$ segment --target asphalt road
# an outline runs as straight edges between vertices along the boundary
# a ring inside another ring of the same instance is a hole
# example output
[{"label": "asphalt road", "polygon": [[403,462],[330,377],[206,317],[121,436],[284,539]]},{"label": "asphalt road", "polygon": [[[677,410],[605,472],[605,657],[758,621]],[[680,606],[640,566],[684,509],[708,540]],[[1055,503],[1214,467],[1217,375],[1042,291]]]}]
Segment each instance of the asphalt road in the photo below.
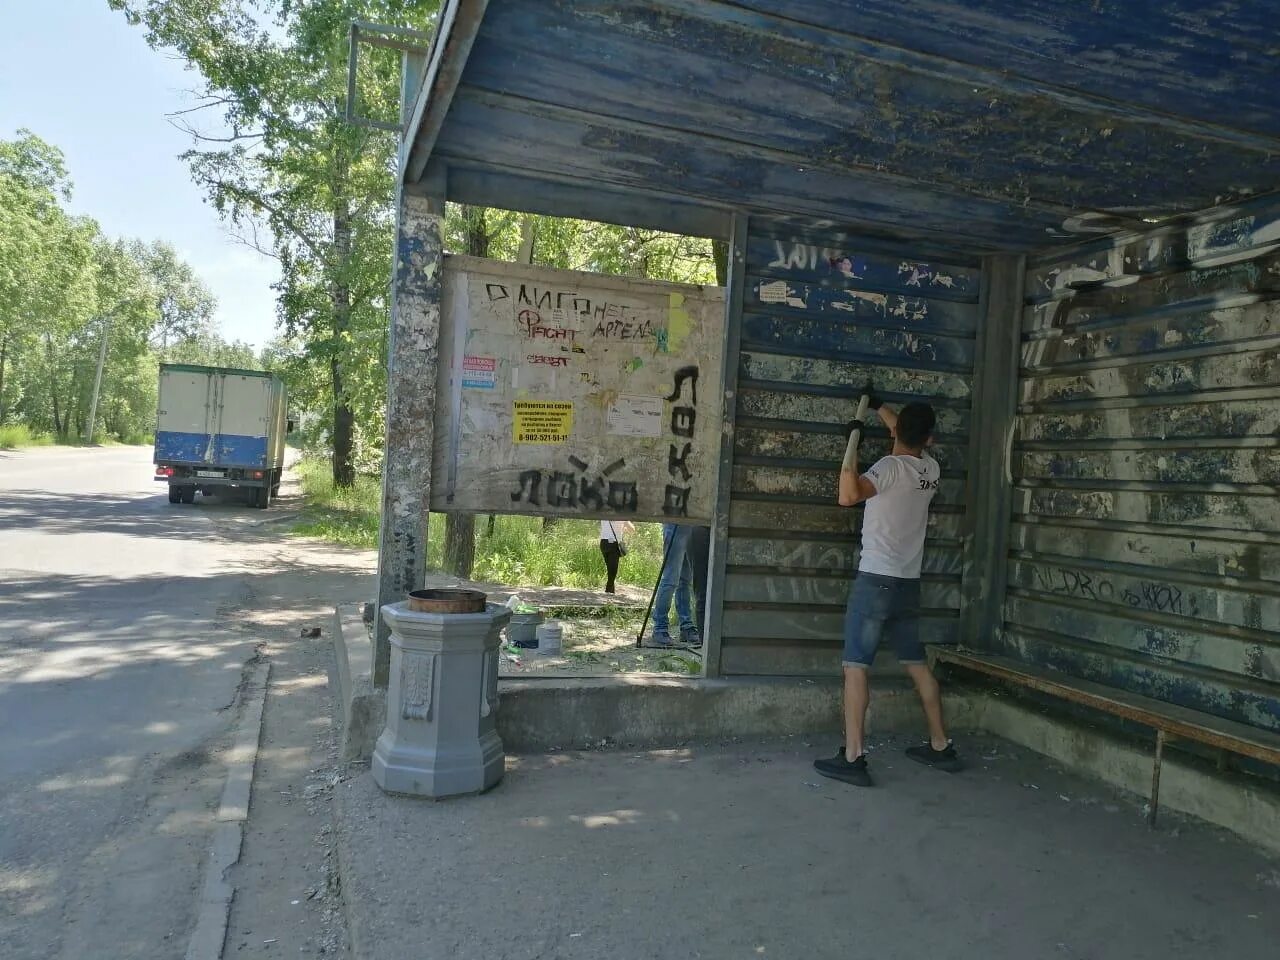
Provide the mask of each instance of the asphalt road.
[{"label": "asphalt road", "polygon": [[253,638],[224,615],[251,601],[256,559],[235,537],[239,525],[266,521],[261,511],[210,501],[188,506],[168,504],[164,485],[153,481],[149,449],[116,447],[0,452],[0,954],[5,960],[182,956],[200,882],[200,866],[222,777],[219,750],[229,727],[244,663],[254,655]]}]

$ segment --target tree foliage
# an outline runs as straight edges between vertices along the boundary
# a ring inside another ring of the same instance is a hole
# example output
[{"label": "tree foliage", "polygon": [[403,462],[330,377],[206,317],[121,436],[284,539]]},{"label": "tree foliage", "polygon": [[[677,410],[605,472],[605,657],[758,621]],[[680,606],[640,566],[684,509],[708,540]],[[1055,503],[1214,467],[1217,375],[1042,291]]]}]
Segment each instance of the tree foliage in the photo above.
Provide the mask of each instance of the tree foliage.
[{"label": "tree foliage", "polygon": [[213,296],[167,243],[106,238],[91,219],[69,216],[64,207],[73,190],[61,152],[25,129],[12,140],[0,141],[0,425],[13,421],[68,441],[86,434],[98,359],[104,357],[104,372],[96,428],[123,439],[141,439],[154,428],[158,364],[171,349],[201,363],[223,346],[212,330]]},{"label": "tree foliage", "polygon": [[[296,391],[316,403],[325,398],[335,483],[349,486],[359,465],[375,461],[381,438],[388,274],[393,232],[394,136],[346,123],[347,29],[353,19],[429,27],[438,6],[437,0],[331,0],[319,2],[232,0],[111,0],[131,21],[144,27],[151,46],[177,52],[199,73],[198,102],[178,120],[191,132],[196,145],[185,155],[193,175],[220,214],[254,247],[279,261],[282,275],[277,307]],[[398,116],[400,69],[397,57],[373,54],[362,59],[357,85],[363,111],[392,118]]]}]

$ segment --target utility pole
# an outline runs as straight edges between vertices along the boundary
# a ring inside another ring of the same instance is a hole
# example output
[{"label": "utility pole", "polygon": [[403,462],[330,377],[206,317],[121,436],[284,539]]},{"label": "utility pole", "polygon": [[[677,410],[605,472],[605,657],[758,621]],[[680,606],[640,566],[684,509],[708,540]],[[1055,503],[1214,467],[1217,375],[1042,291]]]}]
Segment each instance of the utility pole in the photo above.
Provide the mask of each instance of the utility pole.
[{"label": "utility pole", "polygon": [[104,322],[91,405],[87,430],[86,443],[92,444],[98,403],[107,347],[110,322],[109,318],[104,318]]}]

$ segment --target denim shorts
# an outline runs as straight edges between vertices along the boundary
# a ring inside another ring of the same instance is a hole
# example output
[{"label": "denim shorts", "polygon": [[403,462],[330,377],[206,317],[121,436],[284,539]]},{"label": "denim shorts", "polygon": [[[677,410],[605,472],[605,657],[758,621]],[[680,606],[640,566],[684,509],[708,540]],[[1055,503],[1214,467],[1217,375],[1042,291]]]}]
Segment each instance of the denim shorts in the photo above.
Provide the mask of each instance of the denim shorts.
[{"label": "denim shorts", "polygon": [[844,640],[843,663],[847,666],[870,667],[882,639],[890,644],[899,662],[905,664],[925,663],[926,656],[919,629],[920,581],[859,572],[852,586],[844,620]]}]

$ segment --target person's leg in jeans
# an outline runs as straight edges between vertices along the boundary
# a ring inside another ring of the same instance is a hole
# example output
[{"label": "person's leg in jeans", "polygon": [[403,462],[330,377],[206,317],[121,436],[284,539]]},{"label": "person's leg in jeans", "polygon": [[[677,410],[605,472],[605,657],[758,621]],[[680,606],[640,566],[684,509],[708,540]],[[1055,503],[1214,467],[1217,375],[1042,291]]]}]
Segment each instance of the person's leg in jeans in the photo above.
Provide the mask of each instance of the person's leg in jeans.
[{"label": "person's leg in jeans", "polygon": [[888,579],[860,572],[851,587],[844,620],[843,693],[845,743],[837,756],[815,760],[814,767],[821,775],[859,786],[870,787],[873,782],[866,762],[864,741],[869,694],[868,670],[872,664],[892,608],[893,592]]},{"label": "person's leg in jeans", "polygon": [[689,528],[673,524],[663,524],[663,538],[665,562],[656,592],[653,616],[653,642],[659,645],[673,643],[669,628],[671,603],[674,595],[677,603],[677,614],[682,624],[690,619],[687,583],[683,592],[678,588],[685,579],[685,564]]},{"label": "person's leg in jeans", "polygon": [[702,633],[706,627],[706,606],[708,578],[710,527],[700,526],[691,529],[687,554],[692,574],[693,589],[696,596],[696,637],[685,638],[700,644]]},{"label": "person's leg in jeans", "polygon": [[680,639],[684,641],[690,638],[691,634],[696,633],[694,622],[694,598],[692,582],[692,572],[687,553],[687,535],[685,556],[681,565],[680,576],[675,595],[675,606],[680,629]]},{"label": "person's leg in jeans", "polygon": [[961,770],[962,764],[951,741],[945,731],[939,684],[928,665],[925,648],[920,638],[919,623],[920,581],[906,581],[900,591],[902,599],[896,606],[895,614],[886,627],[886,640],[891,643],[898,659],[910,675],[921,701],[929,733],[929,743],[908,748],[907,753],[913,760],[951,772]]},{"label": "person's leg in jeans", "polygon": [[607,576],[605,592],[614,594],[616,587],[616,578],[619,570],[620,554],[618,542],[600,539],[600,548],[606,568]]}]

